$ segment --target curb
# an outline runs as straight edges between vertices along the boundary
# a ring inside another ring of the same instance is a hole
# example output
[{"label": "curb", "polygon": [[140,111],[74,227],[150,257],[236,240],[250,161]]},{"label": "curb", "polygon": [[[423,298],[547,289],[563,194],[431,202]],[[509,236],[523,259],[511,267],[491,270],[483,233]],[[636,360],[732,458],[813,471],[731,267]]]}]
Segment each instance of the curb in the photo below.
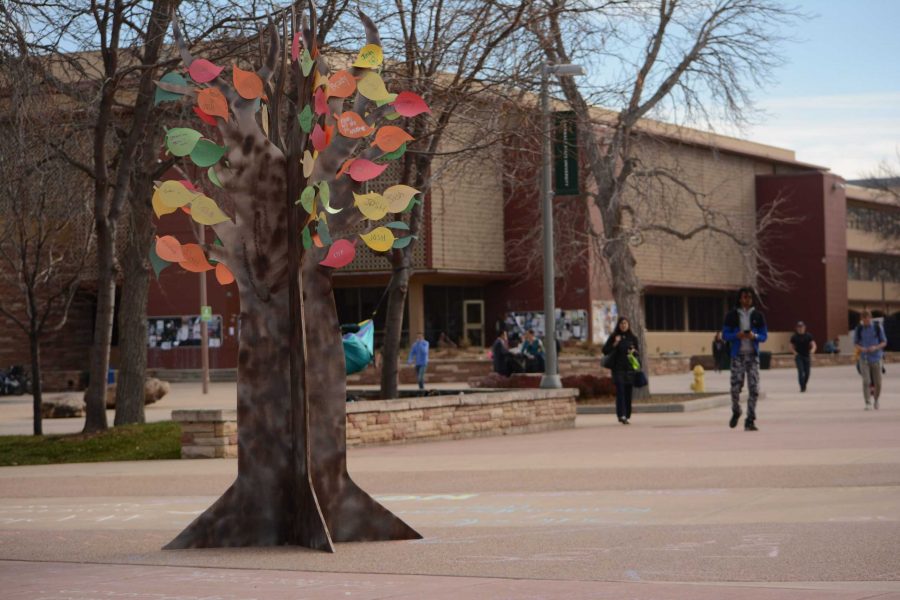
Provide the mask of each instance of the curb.
[{"label": "curb", "polygon": [[[731,405],[730,395],[725,395],[715,396],[687,401],[656,404],[643,404],[633,403],[632,408],[632,413],[662,413],[693,412]],[[595,406],[586,405],[577,406],[576,414],[615,414],[616,409],[614,404],[609,405]]]}]

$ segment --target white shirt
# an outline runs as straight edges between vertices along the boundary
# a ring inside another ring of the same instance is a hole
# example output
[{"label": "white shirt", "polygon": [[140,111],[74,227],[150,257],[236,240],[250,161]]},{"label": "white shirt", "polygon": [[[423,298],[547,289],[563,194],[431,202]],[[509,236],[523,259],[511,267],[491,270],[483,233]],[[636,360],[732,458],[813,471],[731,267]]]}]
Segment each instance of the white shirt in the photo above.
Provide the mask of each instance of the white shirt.
[{"label": "white shirt", "polygon": [[[738,308],[738,312],[740,324],[740,331],[742,332],[751,330],[751,313],[755,310],[752,306],[748,311],[742,308]],[[752,340],[746,338],[741,340],[740,353],[751,354],[755,352]]]}]

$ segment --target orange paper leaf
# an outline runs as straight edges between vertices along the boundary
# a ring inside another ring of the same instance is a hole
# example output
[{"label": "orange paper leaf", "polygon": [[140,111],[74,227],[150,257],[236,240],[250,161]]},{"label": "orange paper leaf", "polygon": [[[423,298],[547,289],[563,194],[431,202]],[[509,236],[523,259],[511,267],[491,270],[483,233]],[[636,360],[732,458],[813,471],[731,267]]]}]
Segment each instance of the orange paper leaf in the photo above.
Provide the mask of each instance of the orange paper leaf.
[{"label": "orange paper leaf", "polygon": [[246,99],[254,99],[260,97],[263,92],[263,83],[261,79],[255,72],[242,70],[237,65],[233,65],[233,79],[234,87],[240,96]]},{"label": "orange paper leaf", "polygon": [[215,276],[217,280],[220,284],[224,286],[233,283],[235,279],[234,276],[228,267],[224,263],[218,262],[215,268]]},{"label": "orange paper leaf", "polygon": [[183,244],[182,251],[184,255],[184,260],[179,262],[180,266],[186,270],[192,272],[204,272],[215,268],[208,261],[202,248],[197,244]]},{"label": "orange paper leaf", "polygon": [[183,262],[185,258],[180,242],[173,236],[169,235],[167,236],[157,237],[156,246],[156,252],[159,257],[170,262]]},{"label": "orange paper leaf", "polygon": [[217,88],[207,88],[198,92],[197,99],[197,103],[200,109],[205,113],[209,115],[222,117],[226,122],[228,119],[228,103],[224,95]]},{"label": "orange paper leaf", "polygon": [[346,111],[341,114],[336,116],[338,132],[345,137],[355,139],[365,137],[371,134],[373,130],[372,126],[366,123],[362,117],[353,111]]},{"label": "orange paper leaf", "polygon": [[334,97],[345,98],[351,95],[356,90],[356,80],[350,72],[346,70],[340,70],[328,79],[327,92],[328,97]]},{"label": "orange paper leaf", "polygon": [[396,126],[388,125],[381,127],[377,132],[373,144],[385,152],[392,152],[396,150],[406,142],[414,140],[414,138],[401,128]]}]

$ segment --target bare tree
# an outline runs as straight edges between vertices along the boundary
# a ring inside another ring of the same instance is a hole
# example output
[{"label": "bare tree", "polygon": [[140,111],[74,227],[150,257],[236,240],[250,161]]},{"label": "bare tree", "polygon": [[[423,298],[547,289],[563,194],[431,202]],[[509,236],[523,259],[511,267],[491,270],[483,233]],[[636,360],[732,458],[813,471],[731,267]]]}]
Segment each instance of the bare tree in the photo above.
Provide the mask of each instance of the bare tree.
[{"label": "bare tree", "polygon": [[[578,116],[589,181],[588,197],[601,225],[591,233],[610,271],[611,288],[620,313],[629,316],[645,352],[642,286],[637,275],[633,248],[652,232],[686,241],[702,235],[719,236],[736,245],[746,258],[746,279],[756,286],[761,283],[759,234],[745,232],[709,202],[706,190],[692,188],[676,166],[655,163],[646,151],[648,143],[678,136],[674,128],[648,126],[648,119],[657,115],[679,124],[703,124],[710,127],[722,119],[741,124],[752,111],[751,92],[764,81],[768,73],[780,62],[777,46],[785,37],[782,29],[797,16],[792,10],[769,0],[718,0],[714,2],[678,0],[584,2],[580,0],[544,0],[539,7],[546,19],[532,29],[547,61],[556,64],[579,63],[608,75],[586,83],[567,78],[558,80],[565,99]],[[675,221],[651,188],[662,185],[686,198],[691,222]],[[759,221],[758,226],[777,216],[773,213]]]},{"label": "bare tree", "polygon": [[42,435],[41,403],[42,397],[41,343],[47,334],[59,331],[65,325],[72,301],[82,279],[92,242],[88,200],[90,196],[87,179],[74,172],[42,142],[42,135],[66,137],[67,131],[55,121],[52,109],[53,95],[41,83],[37,68],[40,58],[30,55],[17,16],[5,11],[11,27],[0,34],[0,75],[10,93],[6,100],[9,111],[0,127],[0,178],[4,183],[4,193],[0,199],[0,214],[4,215],[0,228],[0,272],[4,286],[19,291],[19,300],[0,299],[0,312],[25,333],[29,340],[33,402],[34,435]]}]

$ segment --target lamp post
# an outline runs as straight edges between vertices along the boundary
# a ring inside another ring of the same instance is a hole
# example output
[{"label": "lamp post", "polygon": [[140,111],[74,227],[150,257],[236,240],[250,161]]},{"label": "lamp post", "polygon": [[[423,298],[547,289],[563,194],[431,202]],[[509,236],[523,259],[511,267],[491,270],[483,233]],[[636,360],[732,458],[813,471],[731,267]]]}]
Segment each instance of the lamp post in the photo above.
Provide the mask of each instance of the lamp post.
[{"label": "lamp post", "polygon": [[549,103],[549,75],[564,76],[576,76],[585,74],[583,67],[573,64],[552,64],[546,61],[541,68],[541,88],[540,93],[542,117],[542,170],[541,201],[543,217],[543,254],[544,268],[543,273],[545,332],[545,371],[540,384],[540,388],[562,388],[558,370],[555,323],[555,269],[552,200],[553,196],[551,155],[552,131]]}]

